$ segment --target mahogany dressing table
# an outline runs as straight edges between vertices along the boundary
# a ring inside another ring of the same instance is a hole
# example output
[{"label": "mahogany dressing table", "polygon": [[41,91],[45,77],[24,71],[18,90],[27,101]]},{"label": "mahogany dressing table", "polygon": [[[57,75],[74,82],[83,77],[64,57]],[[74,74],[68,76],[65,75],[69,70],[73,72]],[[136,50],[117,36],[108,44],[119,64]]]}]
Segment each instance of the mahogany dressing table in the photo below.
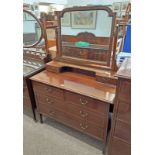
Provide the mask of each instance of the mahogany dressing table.
[{"label": "mahogany dressing table", "polygon": [[23,10],[23,45],[24,43],[23,50],[23,100],[24,108],[27,107],[31,109],[32,110],[33,118],[36,121],[35,109],[36,107],[33,90],[32,89],[31,81],[28,79],[32,76],[41,71],[45,68],[45,63],[49,61],[50,59],[50,57],[48,53],[47,45],[47,41],[46,34],[42,25],[38,19],[30,12],[26,10]]},{"label": "mahogany dressing table", "polygon": [[[58,37],[57,48],[58,53],[54,60],[46,64],[46,70],[43,71],[30,78],[31,79],[37,106],[37,110],[40,115],[40,121],[43,123],[42,115],[58,121],[66,125],[82,132],[102,141],[104,145],[106,142],[110,105],[112,105],[115,97],[117,79],[114,75],[117,69],[115,60],[115,56],[117,36],[117,28],[115,27],[116,19],[116,14],[112,12],[112,10],[107,7],[101,6],[87,6],[83,7],[65,8],[59,15],[58,20],[59,24],[57,33]],[[85,45],[77,45],[81,43]],[[85,46],[86,43],[89,46]]]}]

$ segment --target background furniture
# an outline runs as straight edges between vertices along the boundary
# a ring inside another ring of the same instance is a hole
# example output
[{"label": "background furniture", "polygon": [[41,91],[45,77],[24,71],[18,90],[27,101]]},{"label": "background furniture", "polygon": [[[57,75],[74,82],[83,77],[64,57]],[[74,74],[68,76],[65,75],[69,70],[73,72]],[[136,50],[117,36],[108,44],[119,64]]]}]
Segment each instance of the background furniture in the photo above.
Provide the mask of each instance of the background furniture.
[{"label": "background furniture", "polygon": [[[24,107],[27,107],[32,110],[32,112],[34,120],[36,120],[35,109],[36,109],[36,105],[34,97],[34,95],[32,87],[31,82],[29,79],[30,77],[43,70],[45,66],[45,62],[49,62],[48,61],[50,58],[50,54],[49,56],[47,45],[47,41],[46,34],[42,25],[38,19],[30,12],[25,10],[23,10],[23,17],[26,16],[31,16],[32,21],[27,21],[27,20],[23,18],[23,45],[24,43],[23,50],[23,101]],[[33,40],[30,35],[31,34],[32,34],[33,32]],[[36,26],[37,24],[37,28]]]},{"label": "background furniture", "polygon": [[110,135],[109,147],[108,151],[108,155],[131,155],[131,62],[130,58],[127,58],[123,63],[117,73],[118,81],[117,89],[116,93],[116,97],[114,107],[114,112],[112,122],[112,127]]}]

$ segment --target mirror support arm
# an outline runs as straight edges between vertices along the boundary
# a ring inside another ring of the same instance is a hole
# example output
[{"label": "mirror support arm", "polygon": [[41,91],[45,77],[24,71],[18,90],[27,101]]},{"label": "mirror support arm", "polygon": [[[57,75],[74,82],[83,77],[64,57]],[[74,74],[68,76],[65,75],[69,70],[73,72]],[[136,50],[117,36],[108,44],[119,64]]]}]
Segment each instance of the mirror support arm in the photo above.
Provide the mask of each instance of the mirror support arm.
[{"label": "mirror support arm", "polygon": [[116,49],[117,45],[118,33],[118,26],[119,28],[118,23],[115,28],[114,41],[113,51],[112,58],[113,62],[112,60],[112,69],[113,71],[117,71],[118,67],[117,69],[116,60]]}]

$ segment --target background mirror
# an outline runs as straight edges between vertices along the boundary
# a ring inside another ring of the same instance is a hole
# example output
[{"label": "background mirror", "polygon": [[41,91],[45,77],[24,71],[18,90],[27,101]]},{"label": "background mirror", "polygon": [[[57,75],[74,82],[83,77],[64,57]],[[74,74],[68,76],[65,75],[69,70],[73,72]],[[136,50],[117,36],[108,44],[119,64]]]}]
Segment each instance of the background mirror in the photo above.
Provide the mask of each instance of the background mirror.
[{"label": "background mirror", "polygon": [[30,14],[27,12],[23,12],[23,45],[26,46],[31,46],[37,43],[41,39],[42,33],[41,34],[42,30],[41,27],[37,20]]},{"label": "background mirror", "polygon": [[79,11],[65,12],[62,18],[61,19],[61,34],[62,46],[61,44],[62,50],[62,55],[64,56],[81,59],[97,61],[107,64],[108,52],[109,54],[110,48],[110,44],[112,32],[112,17],[109,17],[108,12],[105,10],[90,10],[88,11]]}]

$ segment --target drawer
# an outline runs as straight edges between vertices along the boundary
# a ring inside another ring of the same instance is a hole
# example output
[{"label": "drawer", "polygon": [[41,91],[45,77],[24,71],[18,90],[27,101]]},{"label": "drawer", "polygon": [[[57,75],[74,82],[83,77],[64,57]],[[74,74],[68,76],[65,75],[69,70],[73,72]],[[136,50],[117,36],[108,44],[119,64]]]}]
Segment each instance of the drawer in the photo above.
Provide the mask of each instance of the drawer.
[{"label": "drawer", "polygon": [[[91,123],[92,121],[92,123],[102,127],[106,127],[107,126],[108,118],[107,118],[101,115],[93,114],[95,113],[88,111],[90,110],[86,110],[76,105],[72,104],[66,104],[65,106],[65,110],[69,113],[74,115],[78,117]],[[108,115],[106,116],[108,117]]]},{"label": "drawer", "polygon": [[62,122],[62,123],[67,125],[78,130],[82,131],[82,132],[87,134],[98,139],[103,141],[104,139],[105,129],[97,126],[93,124],[89,123],[87,123],[83,120],[76,117],[75,116],[65,112],[57,109],[58,108],[52,107],[52,108],[49,106],[42,106],[40,107],[39,105],[39,111],[44,115],[46,115],[57,120],[57,121]]},{"label": "drawer", "polygon": [[[88,120],[86,121],[91,122],[98,125],[99,126],[107,126],[107,120],[109,119],[101,115],[94,114],[94,113],[89,111],[82,108],[77,105],[72,104],[70,103],[71,104],[66,104],[65,102],[57,100],[52,97],[47,96],[39,95],[36,94],[37,101],[40,105],[41,106],[47,106],[45,105],[52,107],[54,107],[58,108],[63,111],[66,111],[71,114],[84,120]],[[108,115],[107,116],[108,118]]]},{"label": "drawer", "polygon": [[53,107],[54,106],[55,106],[61,109],[64,109],[65,107],[64,101],[56,99],[56,98],[49,96],[41,94],[40,94],[37,92],[36,91],[35,97],[38,104],[40,104],[40,106],[47,106],[45,105]]},{"label": "drawer", "polygon": [[131,104],[128,103],[120,100],[116,101],[118,102],[117,105],[118,103],[117,116],[118,119],[123,121],[129,124],[131,124]]},{"label": "drawer", "polygon": [[109,104],[104,103],[104,102],[97,100],[81,95],[73,93],[66,91],[65,94],[65,99],[67,103],[71,103],[79,105],[82,108],[86,108],[92,111],[99,113],[103,115],[107,115],[109,110]]},{"label": "drawer", "polygon": [[122,122],[118,120],[116,120],[115,128],[114,132],[114,136],[120,138],[130,144],[131,144],[131,126],[129,124]]},{"label": "drawer", "polygon": [[40,92],[47,95],[60,99],[64,100],[62,99],[64,99],[63,90],[60,89],[55,87],[49,86],[48,85],[36,82],[33,82],[34,93],[35,92]]},{"label": "drawer", "polygon": [[96,79],[97,81],[108,84],[116,85],[117,83],[117,79],[114,79],[106,77],[97,76]]},{"label": "drawer", "polygon": [[26,106],[31,106],[31,102],[29,97],[23,97],[23,104]]},{"label": "drawer", "polygon": [[110,145],[108,153],[108,155],[131,155],[131,146],[128,144],[122,141],[117,138],[112,138],[111,142],[110,140]]},{"label": "drawer", "polygon": [[122,100],[126,101],[130,103],[131,101],[131,82],[124,80],[126,81],[122,80],[120,83],[120,87],[119,85],[120,88],[118,94],[118,98]]}]

